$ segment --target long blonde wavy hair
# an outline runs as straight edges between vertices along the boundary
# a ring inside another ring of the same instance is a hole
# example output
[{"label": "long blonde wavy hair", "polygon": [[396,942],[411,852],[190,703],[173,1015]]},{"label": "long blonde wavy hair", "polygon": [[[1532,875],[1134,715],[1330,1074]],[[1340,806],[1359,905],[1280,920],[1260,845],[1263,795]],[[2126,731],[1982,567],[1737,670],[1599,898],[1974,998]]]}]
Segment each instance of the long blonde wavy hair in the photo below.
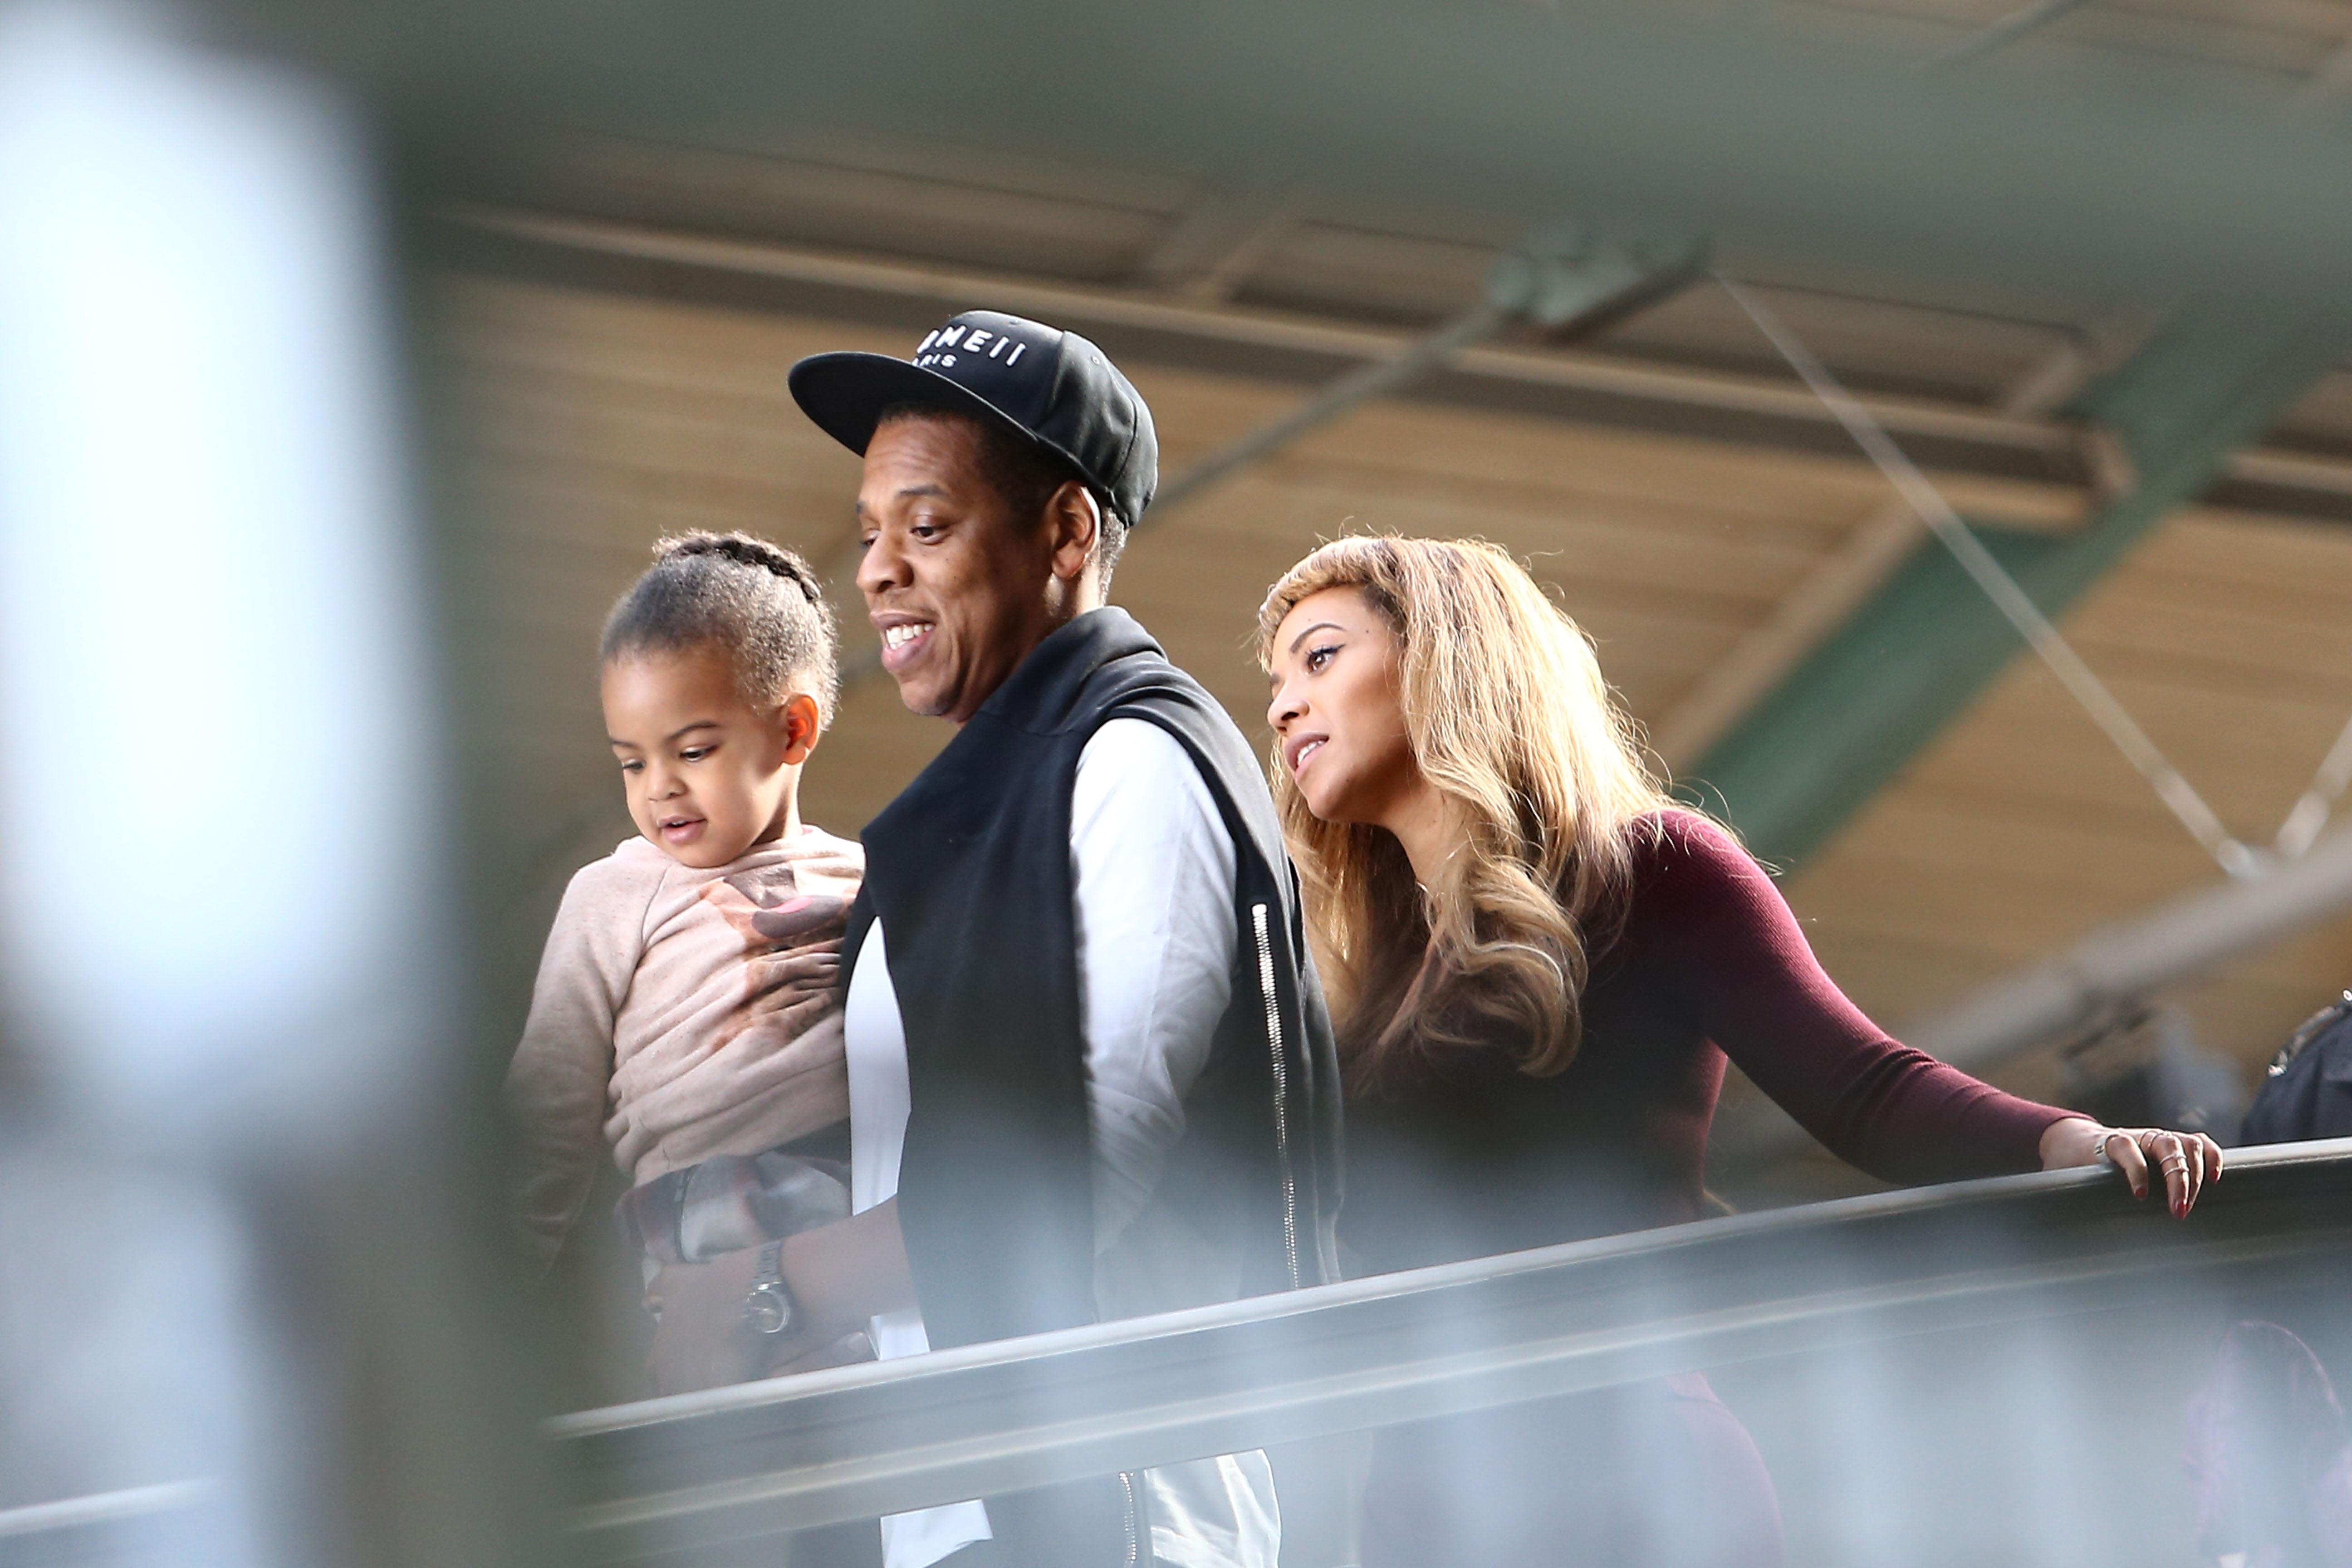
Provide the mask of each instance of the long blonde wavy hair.
[{"label": "long blonde wavy hair", "polygon": [[1590,639],[1504,550],[1479,541],[1447,542],[1385,536],[1345,538],[1318,547],[1272,587],[1258,616],[1258,658],[1270,670],[1275,636],[1293,606],[1326,588],[1353,588],[1383,617],[1400,643],[1398,681],[1405,731],[1421,773],[1453,806],[1465,838],[1428,888],[1419,888],[1399,840],[1380,826],[1322,822],[1308,808],[1276,747],[1269,772],[1289,844],[1304,881],[1315,946],[1333,1000],[1349,1088],[1358,1092],[1393,1087],[1414,1060],[1450,1047],[1505,1047],[1529,1076],[1558,1074],[1572,1062],[1581,1038],[1581,1002],[1591,960],[1621,914],[1642,819],[1675,805],[1642,758],[1633,726],[1602,679]]}]

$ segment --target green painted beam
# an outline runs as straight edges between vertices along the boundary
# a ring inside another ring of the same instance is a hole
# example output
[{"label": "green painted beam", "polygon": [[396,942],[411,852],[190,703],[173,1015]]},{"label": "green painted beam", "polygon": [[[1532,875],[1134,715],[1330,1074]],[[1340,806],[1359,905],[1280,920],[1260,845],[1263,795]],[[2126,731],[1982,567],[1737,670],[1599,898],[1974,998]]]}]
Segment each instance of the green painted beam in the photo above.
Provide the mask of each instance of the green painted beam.
[{"label": "green painted beam", "polygon": [[[2021,638],[1938,543],[1930,540],[1686,773],[1688,794],[1728,816],[1761,858],[1786,868],[1802,862],[1966,710],[2024,648]],[[2135,465],[2136,480],[2081,529],[2059,536],[1979,531],[1988,546],[2046,614],[2058,617],[2169,513],[2216,479],[2231,451],[2259,437],[2337,358],[2344,341],[2334,332],[2247,308],[2204,306],[2185,312],[2123,367],[2090,388],[2069,413],[2108,427]]]}]

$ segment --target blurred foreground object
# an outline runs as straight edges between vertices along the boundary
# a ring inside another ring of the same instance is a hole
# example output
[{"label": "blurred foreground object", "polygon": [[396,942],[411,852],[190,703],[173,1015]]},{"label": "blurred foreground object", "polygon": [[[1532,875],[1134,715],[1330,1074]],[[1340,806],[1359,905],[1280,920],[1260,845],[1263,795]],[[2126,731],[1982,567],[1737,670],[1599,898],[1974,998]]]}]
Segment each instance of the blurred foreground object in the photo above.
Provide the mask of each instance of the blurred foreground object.
[{"label": "blurred foreground object", "polygon": [[571,1521],[579,1556],[595,1562],[735,1562],[747,1542],[834,1521],[1233,1447],[1489,1408],[1704,1368],[1756,1432],[1789,1507],[1791,1560],[1904,1564],[2080,1562],[2100,1549],[2126,1561],[2185,1549],[2195,1523],[2177,1479],[2179,1425],[2219,1326],[2251,1295],[2299,1321],[2340,1323],[2352,1247],[2352,1141],[2258,1152],[2233,1164],[2185,1225],[2133,1204],[2110,1170],[2070,1170],[1905,1191],[1577,1243],[886,1363],[585,1413],[551,1425],[591,1500]]},{"label": "blurred foreground object", "polygon": [[2210,1373],[2190,1405],[2186,1463],[2197,1489],[2198,1546],[2214,1556],[2242,1552],[2246,1568],[2352,1568],[2352,1447],[2347,1447],[2345,1416],[2325,1367],[2305,1342],[2279,1324],[2245,1321],[2232,1326],[2224,1337]]},{"label": "blurred foreground object", "polygon": [[134,10],[61,4],[0,6],[0,706],[12,815],[0,847],[0,940],[11,1084],[0,1154],[0,1507],[69,1503],[53,1516],[118,1544],[105,1560],[198,1565],[530,1562],[517,1518],[531,1461],[501,1398],[513,1363],[488,1354],[496,1269],[467,1199],[489,1147],[449,1048],[459,997],[423,587],[400,451],[401,401],[368,155],[356,115],[313,82],[191,48]]}]

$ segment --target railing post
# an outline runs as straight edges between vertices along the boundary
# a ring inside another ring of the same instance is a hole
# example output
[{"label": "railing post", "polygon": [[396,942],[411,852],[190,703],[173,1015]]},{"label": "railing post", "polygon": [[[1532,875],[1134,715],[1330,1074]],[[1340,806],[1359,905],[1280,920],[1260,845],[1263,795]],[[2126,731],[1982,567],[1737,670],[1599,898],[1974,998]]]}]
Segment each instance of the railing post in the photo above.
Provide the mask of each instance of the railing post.
[{"label": "railing post", "polygon": [[294,72],[198,50],[137,7],[55,3],[0,7],[0,955],[8,992],[0,1190],[0,1508],[124,1492],[172,1518],[152,1559],[190,1565],[528,1563],[535,1559],[535,1459],[502,1315],[487,1190],[488,1108],[456,1048],[463,981],[426,577],[405,468],[401,360],[367,125],[342,96]]}]

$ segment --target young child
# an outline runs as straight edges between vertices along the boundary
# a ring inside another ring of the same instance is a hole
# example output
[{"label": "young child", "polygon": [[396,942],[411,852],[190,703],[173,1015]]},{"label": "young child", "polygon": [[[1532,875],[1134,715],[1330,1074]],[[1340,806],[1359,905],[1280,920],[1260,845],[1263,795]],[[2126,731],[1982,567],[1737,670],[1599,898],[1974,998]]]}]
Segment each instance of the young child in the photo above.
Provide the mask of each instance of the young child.
[{"label": "young child", "polygon": [[846,1216],[846,1186],[824,1163],[793,1157],[782,1147],[845,1121],[847,1091],[837,993],[838,936],[864,870],[861,847],[800,822],[798,778],[830,715],[838,688],[834,624],[814,574],[799,556],[748,535],[697,533],[661,542],[654,563],[612,609],[601,642],[603,712],[637,837],[573,876],[552,926],[507,1089],[519,1136],[516,1189],[522,1230],[541,1265],[551,1260],[586,1199],[604,1145],[634,1184],[618,1214],[645,1253],[648,1277],[662,1264],[695,1262]]}]

